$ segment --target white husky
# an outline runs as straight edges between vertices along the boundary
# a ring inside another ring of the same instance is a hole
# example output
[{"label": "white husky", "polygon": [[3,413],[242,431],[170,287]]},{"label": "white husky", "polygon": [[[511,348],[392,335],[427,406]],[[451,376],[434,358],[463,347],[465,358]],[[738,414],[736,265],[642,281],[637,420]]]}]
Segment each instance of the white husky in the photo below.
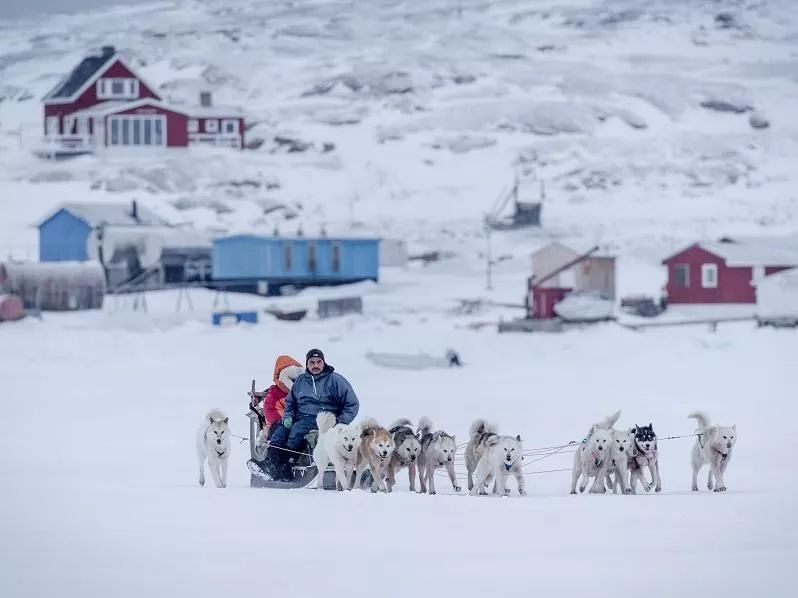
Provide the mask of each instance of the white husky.
[{"label": "white husky", "polygon": [[631,494],[633,490],[630,484],[630,469],[633,467],[631,463],[638,454],[635,444],[635,438],[631,431],[627,430],[614,431],[610,449],[610,465],[608,469],[606,479],[608,487],[612,489],[613,493],[617,493],[620,489],[625,494]]},{"label": "white husky", "polygon": [[229,443],[228,416],[217,408],[207,414],[197,433],[196,444],[199,463],[199,484],[204,487],[205,481],[205,463],[207,459],[211,475],[216,486],[222,488],[226,487],[229,452]]},{"label": "white husky", "polygon": [[359,440],[358,432],[355,426],[348,424],[336,423],[336,416],[332,413],[323,411],[317,414],[316,420],[319,432],[318,440],[313,452],[313,458],[318,470],[316,489],[322,488],[324,473],[328,463],[332,463],[335,470],[338,490],[351,490],[351,481],[354,470]]},{"label": "white husky", "polygon": [[732,450],[736,442],[736,424],[730,427],[711,425],[708,416],[702,412],[694,412],[687,417],[698,420],[699,428],[696,432],[698,436],[692,451],[692,491],[698,491],[698,473],[704,465],[708,464],[710,468],[707,485],[708,489],[717,492],[726,491],[724,475],[731,458]]},{"label": "white husky", "polygon": [[604,493],[606,489],[604,484],[607,470],[611,462],[610,447],[613,435],[613,427],[622,413],[618,412],[593,425],[575,453],[573,466],[571,494],[576,494],[577,483],[581,474],[583,478],[580,488],[580,492],[584,492],[591,476],[595,477],[590,490],[591,493]]},{"label": "white husky", "polygon": [[491,480],[495,478],[494,494],[505,496],[507,478],[511,474],[516,478],[519,495],[525,495],[524,479],[522,470],[523,448],[520,435],[515,437],[494,435],[487,439],[476,469],[476,480],[470,492],[470,496],[475,496],[481,492],[483,488],[488,486]]}]

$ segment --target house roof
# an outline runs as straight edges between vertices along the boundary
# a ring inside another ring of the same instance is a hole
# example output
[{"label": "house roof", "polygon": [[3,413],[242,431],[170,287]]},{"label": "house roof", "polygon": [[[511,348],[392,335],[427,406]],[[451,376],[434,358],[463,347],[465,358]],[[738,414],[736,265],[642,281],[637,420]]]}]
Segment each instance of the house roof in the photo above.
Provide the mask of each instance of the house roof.
[{"label": "house roof", "polygon": [[239,118],[244,116],[244,112],[240,107],[222,106],[194,106],[190,107],[180,106],[179,110],[194,118],[217,118],[228,117]]},{"label": "house roof", "polygon": [[38,227],[49,220],[63,209],[93,227],[101,224],[117,226],[169,226],[168,222],[150,210],[136,203],[137,218],[133,217],[132,203],[84,203],[68,202],[60,205],[45,218],[38,223]]},{"label": "house roof", "polygon": [[106,101],[88,108],[80,110],[69,115],[71,117],[87,117],[100,116],[133,109],[146,106],[151,106],[165,110],[182,114],[186,114],[186,112],[180,109],[153,98],[142,98],[134,101]]},{"label": "house roof", "polygon": [[104,67],[110,63],[116,55],[115,47],[111,46],[105,46],[99,55],[95,55],[87,56],[63,79],[44,97],[44,100],[59,99],[65,99],[70,98]]},{"label": "house roof", "polygon": [[698,247],[723,259],[727,266],[734,267],[761,266],[779,266],[798,265],[798,237],[783,237],[781,238],[748,238],[738,241],[727,241],[705,242],[699,243]]}]

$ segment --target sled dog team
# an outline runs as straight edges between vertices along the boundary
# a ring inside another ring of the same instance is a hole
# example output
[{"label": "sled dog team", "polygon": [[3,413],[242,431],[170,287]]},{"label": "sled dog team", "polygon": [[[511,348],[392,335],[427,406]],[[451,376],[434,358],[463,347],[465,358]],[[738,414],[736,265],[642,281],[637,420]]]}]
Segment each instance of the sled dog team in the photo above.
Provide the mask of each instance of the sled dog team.
[{"label": "sled dog team", "polygon": [[[415,491],[417,474],[421,493],[436,494],[434,478],[436,470],[445,469],[455,492],[461,492],[454,470],[454,459],[458,448],[455,437],[442,430],[435,430],[430,418],[422,417],[414,432],[408,419],[400,419],[386,429],[372,418],[366,418],[359,425],[338,423],[334,414],[324,411],[316,415],[319,437],[313,452],[314,462],[321,465],[316,487],[320,489],[326,464],[331,463],[335,471],[338,490],[358,488],[363,473],[368,467],[373,479],[372,491],[391,492],[396,482],[396,473],[407,467],[410,490]],[[620,416],[619,411],[592,426],[574,454],[571,494],[585,491],[592,477],[591,493],[636,493],[638,482],[646,492],[662,490],[658,454],[657,437],[652,424],[624,429],[613,428]],[[522,468],[523,446],[520,436],[499,435],[496,427],[479,418],[472,423],[464,454],[470,495],[487,494],[493,482],[492,493],[501,496],[508,492],[507,481],[510,476],[515,478],[519,494],[526,494]],[[736,440],[736,425],[729,427],[713,425],[704,413],[696,412],[687,416],[696,420],[699,426],[692,452],[692,491],[698,491],[698,474],[704,465],[710,466],[707,488],[719,493],[726,490],[724,478]],[[206,417],[198,432],[197,449],[200,462],[199,483],[204,486],[204,469],[206,460],[216,487],[225,487],[229,452],[228,416],[214,409]],[[646,468],[652,479],[646,480]]]},{"label": "sled dog team", "polygon": [[[314,462],[319,465],[331,463],[335,471],[338,490],[359,487],[363,472],[368,468],[373,478],[372,491],[391,492],[395,485],[397,472],[407,467],[410,490],[416,492],[416,476],[422,493],[436,494],[434,473],[439,469],[445,469],[454,490],[460,492],[454,468],[454,460],[458,448],[455,436],[443,430],[435,430],[432,421],[427,417],[421,417],[415,432],[408,419],[399,419],[386,429],[372,418],[366,418],[359,425],[336,423],[334,414],[323,412],[317,415],[319,438],[313,453]],[[519,493],[524,494],[524,480],[521,465],[523,450],[520,437],[501,436],[482,419],[472,423],[470,438],[466,448],[466,463],[471,494],[486,493],[491,482],[495,481],[494,492],[505,494],[507,476],[513,475],[517,481]],[[317,477],[317,489],[322,487],[322,474]],[[472,480],[476,471],[476,483]]]}]

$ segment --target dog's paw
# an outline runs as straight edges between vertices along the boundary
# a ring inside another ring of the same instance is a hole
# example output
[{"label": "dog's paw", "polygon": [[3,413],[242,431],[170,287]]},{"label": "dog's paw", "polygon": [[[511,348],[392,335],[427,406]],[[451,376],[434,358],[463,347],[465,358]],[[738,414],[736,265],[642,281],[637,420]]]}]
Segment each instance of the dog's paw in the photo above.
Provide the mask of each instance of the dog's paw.
[{"label": "dog's paw", "polygon": [[656,488],[655,486],[655,491],[656,493],[660,493],[662,489],[661,486],[657,486]]},{"label": "dog's paw", "polygon": [[429,495],[434,495],[437,493],[433,490],[430,490],[429,493]]},{"label": "dog's paw", "polygon": [[626,495],[631,495],[632,493],[632,492],[631,488],[627,488],[622,492]]},{"label": "dog's paw", "polygon": [[571,490],[570,493],[572,495],[577,495],[577,494],[576,490]]},{"label": "dog's paw", "polygon": [[455,492],[459,492],[458,493],[462,491],[462,488],[459,486],[454,486],[453,488]]},{"label": "dog's paw", "polygon": [[716,493],[724,491],[720,488],[722,487],[717,487],[719,488],[716,488],[712,491]]},{"label": "dog's paw", "polygon": [[527,493],[526,492],[522,487],[520,490],[519,488],[519,495],[522,496],[526,496]]},{"label": "dog's paw", "polygon": [[724,492],[726,491],[726,487],[724,486],[720,486],[713,491],[718,492]]}]

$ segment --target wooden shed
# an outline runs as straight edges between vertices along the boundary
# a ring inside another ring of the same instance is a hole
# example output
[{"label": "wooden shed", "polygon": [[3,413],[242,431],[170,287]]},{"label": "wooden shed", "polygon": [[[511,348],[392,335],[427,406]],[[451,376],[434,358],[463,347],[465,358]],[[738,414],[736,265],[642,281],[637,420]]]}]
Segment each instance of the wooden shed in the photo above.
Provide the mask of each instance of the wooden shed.
[{"label": "wooden shed", "polygon": [[21,263],[9,262],[0,264],[0,293],[14,294],[21,299],[26,309],[37,309],[55,311],[101,309],[106,289],[104,271],[99,262],[85,261],[87,262],[53,262],[47,263],[37,262]]}]

